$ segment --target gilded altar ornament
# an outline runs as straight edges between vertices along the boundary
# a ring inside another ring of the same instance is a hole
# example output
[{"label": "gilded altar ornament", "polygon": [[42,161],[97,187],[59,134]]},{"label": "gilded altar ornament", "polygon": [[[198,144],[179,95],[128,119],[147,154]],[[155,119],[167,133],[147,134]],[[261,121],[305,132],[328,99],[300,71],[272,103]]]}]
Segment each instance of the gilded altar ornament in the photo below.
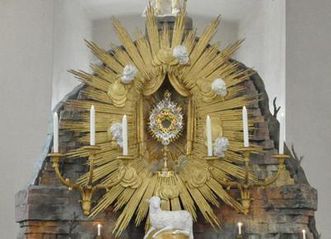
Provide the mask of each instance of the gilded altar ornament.
[{"label": "gilded altar ornament", "polygon": [[177,65],[178,63],[178,62],[177,58],[173,55],[173,52],[171,48],[163,48],[158,51],[157,56],[155,60],[155,64],[158,65],[163,65],[161,64],[170,65]]},{"label": "gilded altar ornament", "polygon": [[154,61],[154,64],[158,66],[163,65],[169,66],[182,65],[187,65],[189,62],[189,54],[187,48],[183,45],[179,45],[173,48],[167,47],[161,48],[158,52],[156,57]]},{"label": "gilded altar ornament", "polygon": [[121,165],[119,169],[118,181],[117,181],[122,187],[126,188],[130,188],[134,189],[139,187],[141,184],[142,180],[137,173],[136,169],[134,168],[130,165]]},{"label": "gilded altar ornament", "polygon": [[149,128],[154,138],[161,142],[163,145],[167,145],[178,137],[183,129],[183,116],[181,107],[177,106],[177,104],[171,101],[171,94],[168,90],[164,93],[164,97],[152,110],[149,119]]},{"label": "gilded altar ornament", "polygon": [[64,178],[60,170],[60,162],[63,158],[63,154],[55,153],[48,154],[52,162],[52,166],[54,169],[58,178],[59,178],[63,185],[67,186],[69,190],[76,189],[80,191],[81,195],[81,205],[84,215],[88,216],[90,213],[92,205],[92,201],[93,195],[97,190],[104,189],[108,190],[108,187],[102,184],[93,184],[94,171],[93,173],[94,168],[96,153],[100,148],[97,146],[86,146],[85,148],[88,152],[90,165],[89,167],[88,180],[86,184],[82,185],[78,183],[74,182],[68,178]]},{"label": "gilded altar ornament", "polygon": [[216,96],[215,92],[212,89],[212,88],[211,84],[210,84],[203,79],[201,79],[197,81],[197,84],[199,88],[199,92],[200,94],[201,100],[207,103],[209,103],[213,101]]},{"label": "gilded altar ornament", "polygon": [[[243,212],[245,215],[249,213],[249,211],[252,199],[250,191],[253,187],[266,187],[271,185],[275,183],[279,180],[280,176],[283,175],[289,176],[285,166],[285,160],[290,158],[288,155],[280,154],[273,155],[273,157],[279,161],[278,171],[273,175],[263,180],[250,180],[250,173],[251,169],[250,156],[253,153],[257,153],[253,147],[242,147],[241,151],[244,157],[244,161],[245,175],[243,181],[235,182],[228,182],[223,184],[231,188],[238,188],[240,192],[241,198],[240,200],[243,207]],[[290,179],[290,180],[281,185],[291,184],[294,181]]]},{"label": "gilded altar ornament", "polygon": [[[74,183],[66,181],[60,172],[59,159],[54,159],[54,168],[62,183],[68,187],[81,190],[83,199],[92,195],[91,189],[107,188],[93,207],[89,217],[94,217],[111,207],[119,213],[113,232],[116,238],[123,233],[132,220],[137,226],[144,222],[148,215],[148,206],[145,201],[156,195],[165,199],[165,210],[187,210],[192,216],[193,220],[197,220],[198,211],[213,227],[219,227],[222,223],[222,218],[214,213],[212,205],[219,206],[219,200],[240,213],[248,213],[251,199],[250,191],[252,187],[265,186],[276,182],[286,169],[283,162],[283,158],[279,158],[279,172],[263,181],[258,180],[251,170],[249,155],[252,151],[262,152],[262,147],[255,145],[248,151],[242,151],[242,107],[256,104],[258,97],[245,94],[245,81],[250,80],[251,70],[242,70],[235,61],[229,60],[243,41],[238,41],[224,49],[210,43],[221,21],[218,17],[208,25],[201,35],[197,36],[195,31],[185,30],[185,9],[176,15],[175,23],[171,32],[167,26],[159,31],[155,8],[149,7],[146,11],[146,36],[140,35],[138,39],[133,39],[118,19],[114,19],[114,27],[122,46],[108,51],[98,47],[95,43],[87,42],[88,46],[103,65],[92,66],[93,73],[78,71],[70,71],[85,84],[81,98],[69,100],[65,103],[65,109],[80,114],[79,119],[68,116],[60,121],[62,132],[68,132],[82,145],[88,144],[89,134],[88,112],[92,101],[97,107],[97,117],[96,124],[98,149],[90,160],[91,169]],[[227,152],[225,144],[221,143],[224,160],[219,156],[208,157],[204,139],[205,119],[208,114],[213,117],[213,135],[214,140],[221,136],[227,138],[229,143]],[[119,128],[112,132],[111,125],[124,115],[128,115],[128,141],[131,156],[122,156],[122,149],[115,144],[113,136],[120,133]],[[65,157],[72,160],[92,156],[90,151],[84,147],[79,147],[65,153]],[[227,96],[221,99],[212,88],[212,82],[220,76],[226,82]],[[249,115],[248,124],[252,131],[259,119],[253,115]],[[162,169],[153,169],[153,162],[164,159]],[[235,188],[242,193],[239,199],[225,188]],[[129,63],[138,70],[133,80],[134,70],[122,71]],[[172,94],[166,94],[161,102],[157,102],[158,96],[167,90]],[[125,84],[120,77],[125,76],[131,83]],[[179,167],[170,168],[170,162]],[[183,164],[180,159],[184,154],[185,158]],[[152,137],[147,136],[148,132],[152,132]],[[221,121],[219,128],[215,123]],[[52,158],[60,158],[54,154]]]},{"label": "gilded altar ornament", "polygon": [[116,80],[113,84],[111,84],[107,93],[111,100],[115,107],[124,107],[126,102],[127,98],[128,89],[124,85],[120,83],[120,80]]},{"label": "gilded altar ornament", "polygon": [[187,182],[189,187],[194,188],[198,188],[203,187],[210,178],[210,173],[207,167],[203,168],[195,168],[194,170],[194,174],[192,174],[192,176]]},{"label": "gilded altar ornament", "polygon": [[[162,200],[169,200],[173,199],[178,198],[180,192],[179,191],[175,184],[171,182],[171,179],[167,181],[169,182],[163,182],[157,189],[155,195],[159,196]],[[174,175],[171,176],[174,177]],[[162,178],[162,175],[161,176]]]}]

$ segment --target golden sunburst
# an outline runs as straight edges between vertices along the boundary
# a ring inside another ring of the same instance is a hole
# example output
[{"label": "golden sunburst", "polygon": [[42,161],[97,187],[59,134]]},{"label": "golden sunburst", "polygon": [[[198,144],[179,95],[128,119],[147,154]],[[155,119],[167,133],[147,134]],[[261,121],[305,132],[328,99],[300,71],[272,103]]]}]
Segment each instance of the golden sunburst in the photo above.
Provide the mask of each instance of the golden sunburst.
[{"label": "golden sunburst", "polygon": [[[88,46],[103,65],[92,65],[93,74],[80,71],[70,71],[86,84],[82,92],[83,99],[66,101],[66,110],[79,111],[82,115],[81,120],[64,119],[61,123],[61,129],[75,132],[76,139],[83,144],[88,144],[89,134],[89,124],[88,111],[92,103],[96,109],[96,140],[100,150],[96,154],[94,173],[94,182],[100,182],[110,188],[96,204],[90,216],[94,217],[112,205],[115,211],[121,210],[114,231],[118,237],[133,219],[137,226],[146,219],[148,211],[147,199],[158,193],[165,201],[162,208],[173,210],[185,209],[189,211],[196,221],[198,209],[207,221],[217,227],[222,223],[213,211],[212,206],[219,206],[219,199],[239,212],[243,212],[242,206],[230,192],[225,189],[228,182],[242,180],[245,176],[244,169],[240,166],[243,159],[240,149],[242,145],[242,130],[241,107],[256,103],[257,97],[245,95],[243,82],[249,79],[252,70],[241,70],[237,63],[229,60],[232,54],[239,48],[241,40],[221,51],[216,45],[209,44],[220,22],[219,18],[215,19],[204,31],[198,39],[194,31],[185,31],[186,12],[182,12],[178,15],[172,32],[165,24],[163,31],[158,30],[156,18],[151,7],[147,12],[146,24],[147,36],[138,33],[138,39],[132,39],[127,31],[118,20],[114,19],[114,27],[123,46],[107,51],[100,48],[92,42],[87,42]],[[148,137],[146,116],[155,102],[152,98],[167,79],[179,96],[186,100],[185,119],[185,132],[178,141],[170,146],[169,157],[174,161],[186,154],[187,161],[181,170],[165,178],[153,172],[150,165],[162,155],[159,145]],[[204,136],[205,128],[205,117],[211,115],[213,122],[222,122],[223,136],[229,139],[229,148],[225,155],[224,159],[206,162],[206,149]],[[121,151],[109,136],[109,128],[112,123],[120,121],[123,114],[128,115],[129,129],[129,153],[135,157],[131,162],[122,164],[120,157]],[[128,64],[134,65],[138,71],[133,83],[123,84],[119,80],[124,68]],[[219,96],[212,90],[211,85],[216,78],[224,79],[228,92],[225,98]],[[170,54],[176,46],[184,46],[189,57],[188,64],[182,64]],[[82,147],[67,153],[66,157],[75,158],[86,157],[87,153]],[[89,175],[85,175],[78,180],[82,184],[86,183]],[[250,116],[250,127],[252,128],[256,119]],[[249,180],[256,180],[252,175]]]}]

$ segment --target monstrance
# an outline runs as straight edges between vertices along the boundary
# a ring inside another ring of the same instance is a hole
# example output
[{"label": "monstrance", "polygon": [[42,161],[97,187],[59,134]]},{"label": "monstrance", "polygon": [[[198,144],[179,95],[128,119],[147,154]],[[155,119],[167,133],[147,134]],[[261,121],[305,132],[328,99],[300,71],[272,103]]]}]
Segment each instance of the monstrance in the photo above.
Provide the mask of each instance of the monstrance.
[{"label": "monstrance", "polygon": [[184,123],[183,122],[183,116],[181,107],[177,106],[178,105],[171,100],[171,94],[167,89],[164,95],[164,97],[152,110],[149,117],[149,129],[153,137],[160,142],[163,146],[163,158],[164,162],[161,174],[162,176],[166,176],[169,174],[168,163],[168,145],[176,140],[182,131]]}]

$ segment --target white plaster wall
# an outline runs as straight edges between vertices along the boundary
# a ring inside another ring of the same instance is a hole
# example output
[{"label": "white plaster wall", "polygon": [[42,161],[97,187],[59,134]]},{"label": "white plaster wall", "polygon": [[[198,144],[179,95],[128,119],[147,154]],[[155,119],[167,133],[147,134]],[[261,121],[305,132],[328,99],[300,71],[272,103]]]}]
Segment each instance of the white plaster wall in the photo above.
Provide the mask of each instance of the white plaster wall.
[{"label": "white plaster wall", "polygon": [[1,177],[0,182],[0,224],[1,238],[8,239],[16,238],[18,226],[15,222],[14,212],[15,208],[15,201],[14,196],[16,192],[24,188],[31,179],[35,161],[39,157],[46,139],[48,126],[48,117],[50,112],[51,100],[52,59],[53,33],[53,0],[36,0],[32,1],[18,0],[0,0],[0,7],[0,113],[0,173]]},{"label": "white plaster wall", "polygon": [[285,89],[285,38],[286,21],[285,12],[285,0],[261,0],[251,12],[246,18],[241,20],[239,26],[239,38],[245,38],[245,41],[236,55],[237,59],[258,72],[264,81],[270,100],[270,107],[272,107],[272,101],[274,97],[277,97],[277,103],[281,106],[283,110],[286,108]]},{"label": "white plaster wall", "polygon": [[85,44],[84,39],[91,40],[91,23],[84,9],[80,4],[80,0],[57,0],[53,2],[55,6],[54,23],[55,21],[54,30],[54,52],[53,75],[53,87],[52,108],[68,93],[76,86],[80,83],[73,75],[67,72],[69,69],[79,69],[89,71],[89,65],[91,58],[91,53]]},{"label": "white plaster wall", "polygon": [[[109,18],[97,19],[92,21],[92,40],[101,47],[106,50],[110,49],[111,44],[120,45],[120,42],[116,36],[113,28],[111,16]],[[131,35],[133,39],[135,38],[136,28],[144,32],[144,18],[137,14],[134,15],[124,15],[116,16],[126,28]]]},{"label": "white plaster wall", "polygon": [[330,238],[331,218],[331,189],[330,185],[331,179],[331,73],[331,1],[327,0],[318,0],[314,1],[306,0],[289,0],[287,3],[287,69],[286,73],[287,87],[287,126],[288,144],[294,143],[298,154],[305,156],[302,164],[310,182],[318,190],[319,196],[319,209],[317,213],[317,226],[322,234],[322,238],[326,239]]}]

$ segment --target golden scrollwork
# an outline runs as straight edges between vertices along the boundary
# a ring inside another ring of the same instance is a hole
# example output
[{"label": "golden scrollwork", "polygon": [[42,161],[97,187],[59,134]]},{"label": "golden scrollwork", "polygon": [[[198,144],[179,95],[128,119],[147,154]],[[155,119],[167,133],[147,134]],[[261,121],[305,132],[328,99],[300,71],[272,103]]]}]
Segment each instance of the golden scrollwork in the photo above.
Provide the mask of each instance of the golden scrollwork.
[{"label": "golden scrollwork", "polygon": [[194,172],[188,180],[187,183],[189,187],[194,188],[199,188],[205,185],[206,183],[210,178],[210,176],[211,176],[209,171],[208,168],[204,168],[196,167],[198,168],[194,168]]},{"label": "golden scrollwork", "polygon": [[116,80],[113,84],[111,84],[109,88],[107,93],[111,100],[113,104],[117,107],[124,107],[127,99],[128,90],[126,86],[121,83],[120,80]]},{"label": "golden scrollwork", "polygon": [[200,91],[201,99],[205,102],[211,102],[215,99],[217,95],[213,92],[211,87],[211,83],[205,79],[200,79],[202,80],[198,80],[197,85],[199,87]]},{"label": "golden scrollwork", "polygon": [[160,185],[160,186],[156,191],[156,195],[158,195],[161,199],[166,200],[168,200],[176,198],[179,196],[179,191],[177,187],[173,185],[163,184],[164,185]]},{"label": "golden scrollwork", "polygon": [[173,55],[173,50],[170,48],[163,48],[158,51],[155,61],[154,59],[154,64],[158,66],[163,64],[171,66],[179,64],[179,62]]},{"label": "golden scrollwork", "polygon": [[122,187],[127,188],[137,188],[141,185],[142,181],[142,180],[137,173],[136,169],[129,165],[122,165],[119,169],[118,182]]}]

